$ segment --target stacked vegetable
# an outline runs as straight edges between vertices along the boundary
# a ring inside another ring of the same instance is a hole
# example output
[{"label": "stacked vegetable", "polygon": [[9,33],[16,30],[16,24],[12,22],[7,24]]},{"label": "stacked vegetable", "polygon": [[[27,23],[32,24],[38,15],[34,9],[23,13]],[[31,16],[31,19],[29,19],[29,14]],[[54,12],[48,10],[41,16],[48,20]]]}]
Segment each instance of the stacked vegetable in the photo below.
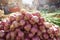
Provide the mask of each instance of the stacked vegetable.
[{"label": "stacked vegetable", "polygon": [[1,21],[0,22],[0,40],[60,40],[60,34],[59,27],[45,21],[43,17],[40,16],[42,15],[38,12],[31,13],[24,10],[21,10],[21,12],[13,13],[13,15],[9,15],[9,17],[4,19]]}]

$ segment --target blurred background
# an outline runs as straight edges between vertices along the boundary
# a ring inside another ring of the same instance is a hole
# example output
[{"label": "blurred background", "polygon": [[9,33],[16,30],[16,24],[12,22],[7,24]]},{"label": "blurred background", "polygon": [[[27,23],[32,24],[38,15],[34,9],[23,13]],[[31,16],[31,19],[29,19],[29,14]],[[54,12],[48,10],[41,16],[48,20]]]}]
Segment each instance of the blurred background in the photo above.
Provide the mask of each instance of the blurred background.
[{"label": "blurred background", "polygon": [[[42,10],[50,12],[53,12],[60,9],[60,0],[0,0],[0,9],[4,9],[4,6],[6,9],[6,7],[8,8],[6,10],[10,8],[18,6],[19,8],[23,8],[27,10]],[[10,6],[8,7],[6,6]]]}]

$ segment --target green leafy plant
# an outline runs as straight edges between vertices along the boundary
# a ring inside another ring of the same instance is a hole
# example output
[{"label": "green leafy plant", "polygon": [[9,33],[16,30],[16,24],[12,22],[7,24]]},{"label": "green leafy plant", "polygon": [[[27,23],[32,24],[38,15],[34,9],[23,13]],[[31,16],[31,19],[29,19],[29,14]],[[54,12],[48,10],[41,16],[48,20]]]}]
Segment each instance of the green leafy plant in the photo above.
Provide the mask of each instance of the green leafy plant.
[{"label": "green leafy plant", "polygon": [[54,13],[56,14],[45,14],[43,15],[46,21],[47,21],[60,26],[60,18],[56,16],[59,15],[60,15],[60,14]]}]

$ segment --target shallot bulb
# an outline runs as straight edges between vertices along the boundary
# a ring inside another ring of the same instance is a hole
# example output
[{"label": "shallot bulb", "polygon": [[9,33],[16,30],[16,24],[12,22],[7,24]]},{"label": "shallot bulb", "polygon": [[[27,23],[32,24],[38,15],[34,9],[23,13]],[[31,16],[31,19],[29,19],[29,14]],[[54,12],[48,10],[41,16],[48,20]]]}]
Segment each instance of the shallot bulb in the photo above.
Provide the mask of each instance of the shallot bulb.
[{"label": "shallot bulb", "polygon": [[3,38],[5,34],[4,30],[0,30],[0,37]]},{"label": "shallot bulb", "polygon": [[24,17],[25,20],[30,20],[32,16],[32,14],[28,12],[27,12]]},{"label": "shallot bulb", "polygon": [[10,34],[9,32],[6,36],[6,40],[10,40]]},{"label": "shallot bulb", "polygon": [[24,26],[25,24],[25,20],[20,20],[19,24],[20,26]]},{"label": "shallot bulb", "polygon": [[30,31],[31,27],[31,26],[32,25],[29,24],[25,25],[24,29],[27,31]]},{"label": "shallot bulb", "polygon": [[39,18],[36,16],[34,16],[30,19],[33,21],[37,23],[39,22]]},{"label": "shallot bulb", "polygon": [[38,30],[37,28],[33,27],[31,30],[31,31],[34,35]]}]

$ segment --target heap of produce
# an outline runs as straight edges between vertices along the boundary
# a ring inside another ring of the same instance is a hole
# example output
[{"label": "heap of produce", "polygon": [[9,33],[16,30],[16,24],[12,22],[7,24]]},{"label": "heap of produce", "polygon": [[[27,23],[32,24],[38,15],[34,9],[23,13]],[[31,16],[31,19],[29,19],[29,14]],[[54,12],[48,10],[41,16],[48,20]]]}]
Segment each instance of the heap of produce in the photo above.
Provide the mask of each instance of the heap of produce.
[{"label": "heap of produce", "polygon": [[6,18],[1,21],[0,22],[0,40],[60,40],[60,34],[59,27],[50,23],[45,21],[44,19],[38,11],[32,13],[30,12],[24,11],[26,10],[22,10],[19,12],[14,13],[10,15],[8,15],[10,16]]}]

